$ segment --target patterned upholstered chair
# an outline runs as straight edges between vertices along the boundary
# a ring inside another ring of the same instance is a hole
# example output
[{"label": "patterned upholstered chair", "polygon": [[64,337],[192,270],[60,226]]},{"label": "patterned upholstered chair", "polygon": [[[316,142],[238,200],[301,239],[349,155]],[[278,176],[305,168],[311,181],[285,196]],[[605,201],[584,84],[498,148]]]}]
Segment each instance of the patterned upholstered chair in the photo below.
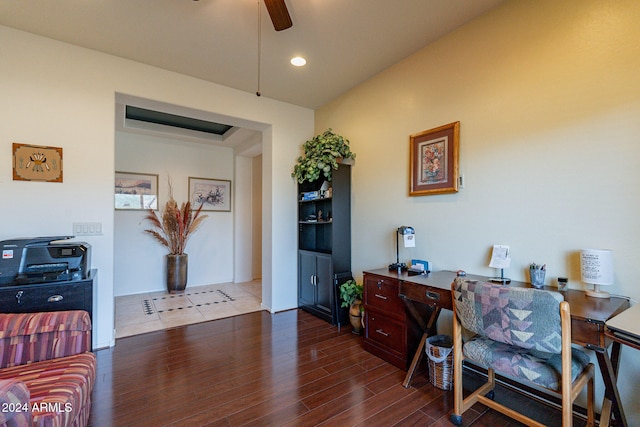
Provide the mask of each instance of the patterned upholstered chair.
[{"label": "patterned upholstered chair", "polygon": [[[594,426],[594,367],[584,352],[571,346],[570,309],[560,293],[540,289],[511,287],[498,284],[477,282],[463,278],[456,278],[452,285],[452,293],[454,308],[454,409],[450,419],[454,424],[461,425],[463,413],[479,402],[529,426],[542,426],[542,424],[492,399],[496,372],[519,382],[536,384],[562,399],[562,423],[564,427],[571,426],[573,417],[572,409],[574,401],[586,384],[588,403],[588,425]],[[488,381],[463,399],[462,374],[463,358],[488,369]],[[463,329],[472,335],[469,339],[463,340]]]},{"label": "patterned upholstered chair", "polygon": [[91,406],[91,394],[96,376],[96,357],[91,351],[91,321],[86,311],[62,311],[56,312],[13,314],[0,314],[0,401],[7,402],[6,409],[0,413],[0,426],[74,426],[81,427],[87,425]]},{"label": "patterned upholstered chair", "polygon": [[23,426],[32,426],[32,421],[31,411],[23,411],[25,403],[29,403],[29,392],[25,384],[17,379],[12,380],[0,380],[0,404],[2,409],[0,411],[0,426],[16,427]]}]

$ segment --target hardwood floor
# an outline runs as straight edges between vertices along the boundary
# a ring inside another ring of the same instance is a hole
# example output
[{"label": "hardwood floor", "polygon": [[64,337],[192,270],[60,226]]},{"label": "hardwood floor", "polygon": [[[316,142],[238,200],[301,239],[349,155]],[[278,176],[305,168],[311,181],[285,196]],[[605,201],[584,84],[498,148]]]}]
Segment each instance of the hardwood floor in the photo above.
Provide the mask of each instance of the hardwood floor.
[{"label": "hardwood floor", "polygon": [[[274,314],[263,311],[119,339],[115,347],[97,351],[97,378],[93,393],[90,426],[336,426],[452,426],[448,418],[452,407],[452,394],[433,387],[423,374],[417,375],[407,390],[402,385],[405,373],[362,349],[360,337],[351,333],[349,327],[338,329],[303,311],[293,310]],[[465,413],[463,425],[501,427],[522,425],[477,404],[478,410]],[[559,425],[559,413],[525,398],[522,402],[547,425]],[[506,391],[495,394],[509,400],[524,399],[519,394]]]}]

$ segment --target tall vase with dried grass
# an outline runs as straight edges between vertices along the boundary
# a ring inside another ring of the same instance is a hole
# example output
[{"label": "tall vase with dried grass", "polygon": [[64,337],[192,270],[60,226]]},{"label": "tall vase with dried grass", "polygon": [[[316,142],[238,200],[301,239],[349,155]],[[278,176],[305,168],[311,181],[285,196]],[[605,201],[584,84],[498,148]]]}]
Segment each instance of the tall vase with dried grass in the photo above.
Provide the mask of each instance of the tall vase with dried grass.
[{"label": "tall vase with dried grass", "polygon": [[196,231],[207,216],[201,214],[202,204],[197,210],[193,211],[190,202],[182,203],[180,208],[174,199],[172,189],[170,185],[169,197],[159,217],[155,210],[149,210],[144,218],[151,223],[152,228],[143,230],[170,251],[166,256],[167,290],[171,293],[177,293],[184,292],[187,284],[188,256],[185,250],[189,237]]}]

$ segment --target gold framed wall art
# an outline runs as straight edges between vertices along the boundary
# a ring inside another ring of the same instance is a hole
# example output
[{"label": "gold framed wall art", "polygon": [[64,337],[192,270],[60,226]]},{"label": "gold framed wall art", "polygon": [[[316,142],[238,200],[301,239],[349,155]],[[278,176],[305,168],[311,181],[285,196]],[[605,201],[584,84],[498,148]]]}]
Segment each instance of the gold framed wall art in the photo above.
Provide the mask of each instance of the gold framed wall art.
[{"label": "gold framed wall art", "polygon": [[458,163],[459,153],[459,129],[460,121],[410,135],[410,157],[409,196],[418,196],[458,192],[458,181],[459,167]]}]

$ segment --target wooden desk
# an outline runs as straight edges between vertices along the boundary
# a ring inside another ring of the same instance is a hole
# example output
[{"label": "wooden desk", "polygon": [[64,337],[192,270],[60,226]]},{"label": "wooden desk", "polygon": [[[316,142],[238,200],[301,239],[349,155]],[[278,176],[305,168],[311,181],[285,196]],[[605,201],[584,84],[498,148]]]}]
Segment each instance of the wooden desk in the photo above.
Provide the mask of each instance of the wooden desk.
[{"label": "wooden desk", "polygon": [[[607,349],[612,342],[611,337],[605,334],[605,321],[630,307],[628,299],[617,297],[603,299],[588,297],[582,290],[570,290],[559,291],[570,304],[571,312],[572,342],[595,351],[600,371],[606,387],[603,417],[610,415],[604,412],[610,406],[613,415],[618,422],[625,426],[627,425],[616,383],[616,377],[619,365],[620,345],[614,340],[610,356]],[[413,322],[420,326],[422,334],[407,372],[403,385],[409,387],[413,376],[422,359],[427,338],[436,333],[436,322],[442,309],[452,310],[451,285],[457,273],[451,271],[439,271],[424,275],[410,276],[405,272],[399,273],[385,269],[378,269],[363,272],[370,279],[387,279],[398,283],[398,295],[403,302]],[[488,281],[488,277],[467,274],[466,278],[471,280]],[[531,287],[529,283],[513,281],[508,286]],[[558,291],[556,287],[544,287],[549,290]],[[365,295],[365,314],[367,309]],[[364,339],[366,344],[368,332]],[[430,308],[425,312],[424,307]]]}]

